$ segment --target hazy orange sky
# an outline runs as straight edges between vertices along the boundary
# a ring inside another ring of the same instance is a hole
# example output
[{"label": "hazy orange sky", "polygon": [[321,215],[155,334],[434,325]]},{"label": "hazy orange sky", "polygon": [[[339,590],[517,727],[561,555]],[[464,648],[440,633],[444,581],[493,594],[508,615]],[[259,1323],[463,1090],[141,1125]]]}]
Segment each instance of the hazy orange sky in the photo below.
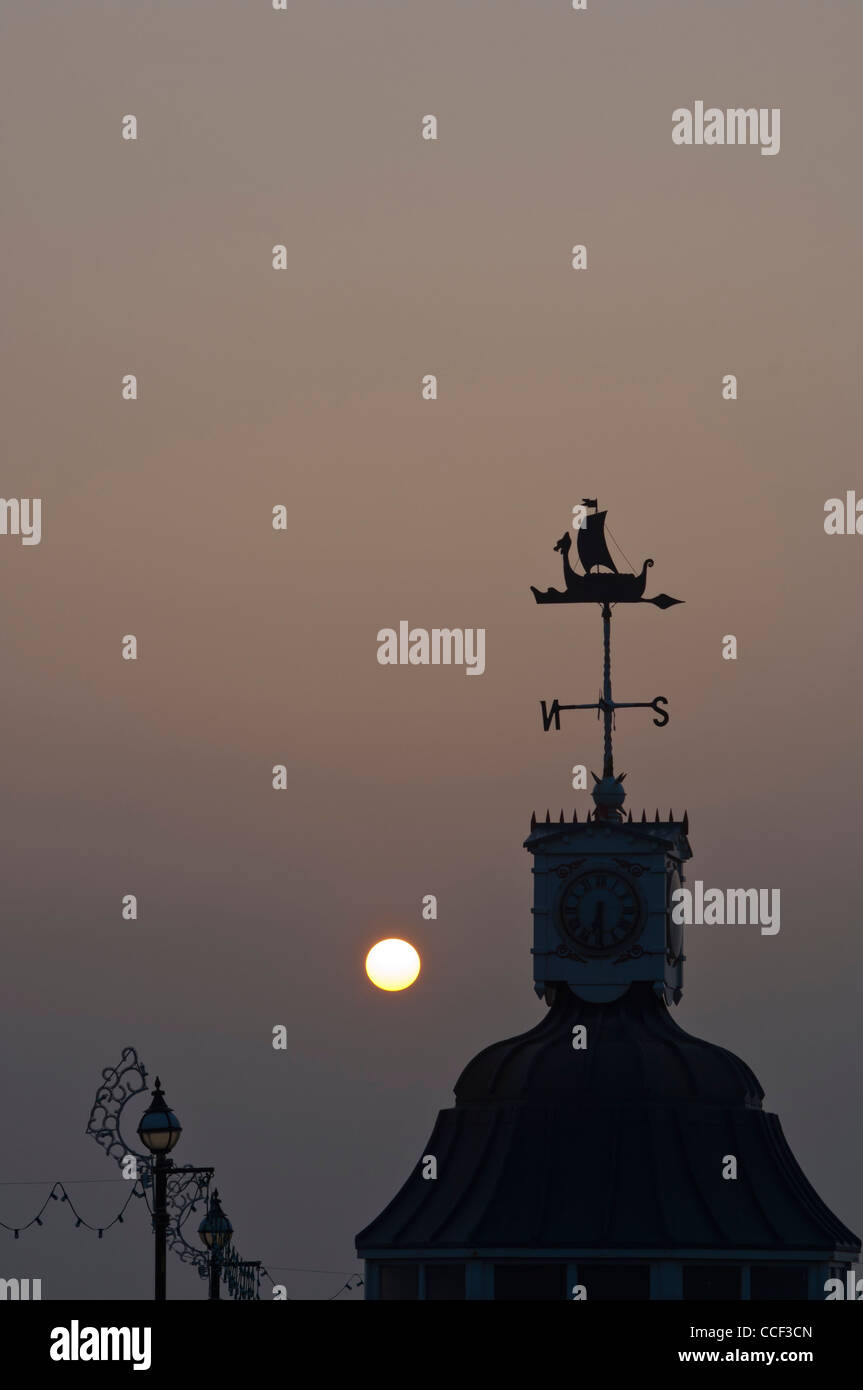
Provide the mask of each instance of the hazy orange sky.
[{"label": "hazy orange sky", "polygon": [[[601,627],[593,608],[536,608],[529,588],[561,584],[556,542],[581,496],[598,496],[624,552],[683,607],[616,611],[613,687],[619,700],[669,698],[670,724],[659,731],[644,710],[620,714],[615,748],[633,809],[690,810],[693,876],[711,885],[781,888],[782,932],[690,929],[680,1023],[748,1060],[810,1180],[843,1221],[861,1230],[859,829],[862,539],[824,535],[824,501],[859,486],[860,5],[793,0],[593,0],[577,15],[564,0],[329,0],[273,13],[268,0],[10,1],[1,13],[4,496],[43,498],[42,544],[0,535],[3,669],[3,1108],[23,1118],[0,1163],[0,1182],[113,1177],[116,1171],[82,1132],[100,1071],[134,1043],[185,1125],[177,1161],[213,1164],[241,1254],[284,1273],[292,1298],[326,1297],[357,1264],[352,1240],[408,1175],[462,1067],[479,1048],[540,1018],[531,983],[529,813],[591,804],[569,785],[574,762],[600,770],[600,729],[588,713],[543,734],[539,700],[593,700],[601,678]],[[52,1213],[51,1225],[14,1248],[47,1297],[149,1297],[151,1246],[143,1218],[91,1242]],[[703,98],[707,105],[782,108],[782,149],[675,147],[670,113]],[[486,629],[486,673],[378,665],[377,631],[410,624]],[[420,981],[403,996],[375,992],[362,973],[366,950],[387,935],[407,936],[424,957]],[[35,1188],[0,1187],[0,1220],[32,1213]],[[79,1189],[85,1214],[115,1212],[120,1185]],[[171,1295],[201,1298],[199,1280],[171,1264]],[[121,921],[122,894],[138,894],[140,921]],[[569,268],[573,243],[588,245],[588,271]],[[424,374],[439,376],[438,401],[420,399]],[[124,403],[119,384],[136,373],[141,398]],[[419,138],[424,114],[438,116],[438,141]],[[724,374],[738,375],[739,400],[721,400]],[[138,662],[120,660],[126,633],[138,636]],[[138,141],[120,139],[124,114],[138,116]],[[288,271],[271,269],[273,244],[288,246]],[[438,896],[438,921],[422,921],[421,898]],[[287,765],[288,791],[270,789],[275,763]],[[738,636],[739,660],[722,660],[724,635]],[[277,503],[289,507],[285,533],[269,524]],[[272,1051],[274,1025],[287,1026],[288,1050]]]}]

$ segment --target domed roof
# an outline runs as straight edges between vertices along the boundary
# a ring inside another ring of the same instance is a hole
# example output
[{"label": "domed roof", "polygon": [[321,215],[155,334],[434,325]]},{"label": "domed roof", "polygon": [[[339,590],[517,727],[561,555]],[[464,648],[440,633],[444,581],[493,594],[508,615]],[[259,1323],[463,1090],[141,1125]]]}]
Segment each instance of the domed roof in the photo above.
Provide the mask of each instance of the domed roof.
[{"label": "domed roof", "polygon": [[[764,1093],[752,1070],[732,1052],[688,1034],[673,1021],[669,1009],[648,984],[635,983],[617,1002],[600,1004],[584,1002],[566,986],[558,986],[550,1012],[533,1030],[487,1047],[466,1066],[454,1089],[458,1105],[503,1100],[563,1099],[578,1104],[615,1105],[640,1101],[653,1104],[691,1102],[760,1108]],[[586,1048],[572,1049],[573,1030],[580,1025],[586,1029]]]},{"label": "domed roof", "polygon": [[[614,1003],[588,1004],[561,985],[546,1018],[529,1032],[486,1048],[465,1068],[456,1086],[456,1107],[442,1111],[422,1153],[437,1159],[437,1179],[424,1179],[422,1157],[395,1199],[356,1239],[361,1255],[372,1252],[589,1249],[610,1254],[616,1250],[713,1251],[715,1258],[741,1252],[813,1251],[826,1260],[836,1251],[859,1251],[860,1242],[821,1201],[797,1164],[776,1117],[761,1110],[762,1090],[750,1068],[732,1053],[691,1036],[676,1025],[649,985],[634,985]],[[587,1048],[573,1048],[573,1027],[587,1027]],[[728,1155],[737,1159],[736,1180],[722,1177]]]}]

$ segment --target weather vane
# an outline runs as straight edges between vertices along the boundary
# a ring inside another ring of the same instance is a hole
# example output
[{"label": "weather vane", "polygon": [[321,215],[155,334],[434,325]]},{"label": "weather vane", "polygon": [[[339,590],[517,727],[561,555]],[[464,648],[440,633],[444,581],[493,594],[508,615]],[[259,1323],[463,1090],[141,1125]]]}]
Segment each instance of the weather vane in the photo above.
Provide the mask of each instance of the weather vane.
[{"label": "weather vane", "polygon": [[614,775],[612,740],[615,710],[623,708],[653,708],[658,715],[654,722],[660,728],[668,723],[667,698],[660,696],[649,702],[615,702],[612,697],[610,651],[611,609],[618,602],[647,602],[663,610],[681,602],[663,593],[651,598],[644,598],[647,570],[654,565],[652,559],[644,560],[640,574],[618,572],[605,540],[606,511],[598,511],[598,500],[585,498],[582,505],[589,510],[577,532],[577,553],[585,574],[577,574],[570,564],[571,536],[567,532],[553,548],[562,555],[565,589],[532,590],[537,604],[598,602],[602,607],[604,646],[603,688],[598,701],[586,704],[561,704],[556,698],[549,707],[541,701],[543,730],[560,729],[560,713],[565,710],[594,709],[604,718],[604,758],[602,779],[593,774],[595,785],[593,791],[597,819],[619,820],[625,795],[622,784],[626,774]]}]

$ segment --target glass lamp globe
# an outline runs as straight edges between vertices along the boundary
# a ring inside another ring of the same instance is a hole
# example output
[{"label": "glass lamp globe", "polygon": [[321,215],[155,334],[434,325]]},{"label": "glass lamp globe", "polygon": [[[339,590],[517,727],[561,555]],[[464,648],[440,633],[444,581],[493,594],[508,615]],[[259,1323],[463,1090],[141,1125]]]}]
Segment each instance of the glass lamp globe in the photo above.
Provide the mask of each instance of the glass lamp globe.
[{"label": "glass lamp globe", "polygon": [[221,1208],[217,1189],[211,1198],[208,1212],[198,1227],[199,1236],[203,1244],[209,1249],[221,1250],[227,1247],[231,1242],[233,1231],[232,1224]]},{"label": "glass lamp globe", "polygon": [[176,1115],[167,1105],[161,1086],[160,1079],[156,1077],[156,1087],[152,1093],[151,1105],[141,1118],[137,1132],[142,1142],[149,1151],[156,1155],[169,1153],[175,1146],[182,1132],[182,1128]]}]

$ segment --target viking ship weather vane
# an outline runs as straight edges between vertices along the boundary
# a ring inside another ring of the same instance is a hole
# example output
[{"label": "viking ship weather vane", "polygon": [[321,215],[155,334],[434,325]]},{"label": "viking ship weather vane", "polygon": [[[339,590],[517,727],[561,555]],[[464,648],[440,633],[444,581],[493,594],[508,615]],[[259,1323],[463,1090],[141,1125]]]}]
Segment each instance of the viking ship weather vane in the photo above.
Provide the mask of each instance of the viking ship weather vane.
[{"label": "viking ship weather vane", "polygon": [[651,598],[644,598],[647,570],[654,565],[652,559],[644,560],[640,574],[618,572],[604,537],[607,512],[598,510],[598,500],[585,498],[582,506],[590,508],[577,532],[577,552],[585,574],[576,574],[570,563],[571,536],[567,532],[553,548],[562,555],[565,589],[541,591],[531,586],[537,604],[598,602],[602,608],[604,647],[603,688],[597,703],[562,705],[556,698],[549,707],[541,701],[543,730],[560,729],[560,713],[565,710],[594,709],[604,718],[604,754],[602,779],[593,774],[595,785],[593,791],[597,819],[619,820],[625,795],[622,785],[626,773],[614,775],[612,737],[615,711],[622,708],[652,708],[659,715],[653,722],[660,728],[668,723],[667,698],[660,696],[649,702],[614,702],[611,688],[610,637],[612,606],[619,602],[647,602],[663,610],[681,602],[663,593]]}]

